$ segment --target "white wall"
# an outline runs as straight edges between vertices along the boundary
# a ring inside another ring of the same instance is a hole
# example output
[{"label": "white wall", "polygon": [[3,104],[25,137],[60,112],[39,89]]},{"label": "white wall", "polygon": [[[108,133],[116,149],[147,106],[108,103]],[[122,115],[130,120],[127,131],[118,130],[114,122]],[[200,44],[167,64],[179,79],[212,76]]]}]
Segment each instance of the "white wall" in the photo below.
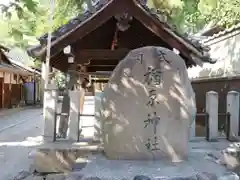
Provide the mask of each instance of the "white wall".
[{"label": "white wall", "polygon": [[11,79],[10,73],[5,72],[4,75],[4,83],[5,83],[9,84],[11,81],[10,77]]},{"label": "white wall", "polygon": [[190,79],[191,78],[195,78],[222,77],[240,75],[240,30],[236,30],[231,34],[227,34],[218,38],[216,38],[210,41],[205,43],[207,45],[211,48],[210,53],[212,58],[218,59],[216,60],[218,61],[214,64],[207,64],[209,63],[204,64],[202,68],[200,67],[194,67],[188,70]]}]

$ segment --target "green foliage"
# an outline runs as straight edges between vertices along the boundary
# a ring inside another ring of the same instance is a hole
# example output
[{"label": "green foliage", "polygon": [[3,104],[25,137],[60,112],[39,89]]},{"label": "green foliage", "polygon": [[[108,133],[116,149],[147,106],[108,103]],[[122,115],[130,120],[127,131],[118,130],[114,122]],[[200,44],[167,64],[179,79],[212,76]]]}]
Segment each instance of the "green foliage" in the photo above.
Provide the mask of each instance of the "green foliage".
[{"label": "green foliage", "polygon": [[[25,48],[37,43],[36,38],[42,35],[48,31],[49,27],[48,18],[50,14],[49,1],[47,0],[15,0],[15,2],[11,2],[9,6],[1,5],[2,15],[0,22],[0,24],[3,24],[7,29],[0,30],[0,34],[4,34],[6,36],[0,39],[0,43],[12,47],[17,46],[25,49]],[[64,24],[68,22],[67,21],[80,13],[82,9],[81,6],[86,1],[82,0],[75,0],[75,2],[71,0],[55,0],[55,8],[54,15],[53,30]]]},{"label": "green foliage", "polygon": [[54,77],[54,79],[58,88],[60,89],[64,89],[66,86],[66,75],[63,73],[58,71],[58,73],[57,71]]},{"label": "green foliage", "polygon": [[240,17],[240,0],[168,0],[170,1],[164,0],[149,0],[148,2],[149,6],[158,9],[167,14],[171,23],[175,25],[180,32],[184,32],[195,33],[202,29],[207,24],[211,23],[215,25],[226,26],[230,26],[234,24],[239,21]]},{"label": "green foliage", "polygon": [[25,13],[27,11],[31,11],[29,12],[36,13],[37,11],[38,5],[38,1],[36,0],[16,0],[12,2],[11,1],[9,5],[5,5],[1,4],[0,7],[2,12],[6,17],[10,18],[12,17],[12,13],[16,13],[19,19],[27,17]]},{"label": "green foliage", "polygon": [[218,3],[216,8],[214,9],[213,10],[209,18],[209,20],[215,20],[215,21],[217,24],[227,26],[227,27],[232,25],[233,24],[234,24],[240,20],[240,0],[218,0]]},{"label": "green foliage", "polygon": [[[174,24],[178,31],[183,32],[195,33],[202,29],[205,25],[210,23],[215,25],[230,26],[240,20],[240,0],[148,0],[148,6],[151,8],[155,8],[159,10],[167,16],[170,23]],[[2,16],[0,22],[1,27],[0,32],[0,43],[1,43],[10,47],[17,46],[24,48],[37,43],[36,38],[47,32],[49,28],[48,20],[49,14],[49,0],[16,0],[7,5],[0,5]],[[70,19],[79,14],[82,13],[83,5],[88,0],[55,0],[55,4],[53,30],[64,24]]]},{"label": "green foliage", "polygon": [[217,8],[218,1],[216,0],[200,0],[198,4],[198,8],[200,12],[204,15],[209,15],[211,14],[213,10]]}]

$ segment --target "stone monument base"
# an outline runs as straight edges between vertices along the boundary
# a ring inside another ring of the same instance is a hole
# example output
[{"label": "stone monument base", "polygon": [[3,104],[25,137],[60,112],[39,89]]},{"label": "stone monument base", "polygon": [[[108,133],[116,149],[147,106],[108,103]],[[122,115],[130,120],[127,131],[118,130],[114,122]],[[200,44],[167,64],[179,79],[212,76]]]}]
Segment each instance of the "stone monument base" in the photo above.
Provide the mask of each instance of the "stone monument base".
[{"label": "stone monument base", "polygon": [[[216,180],[221,178],[228,179],[239,180],[239,177],[235,174],[230,172],[225,165],[219,163],[214,156],[220,153],[224,149],[229,146],[229,142],[224,140],[217,142],[208,142],[201,140],[189,143],[190,149],[188,160],[178,163],[173,163],[167,160],[151,161],[115,160],[108,160],[101,152],[88,153],[94,149],[87,151],[78,149],[77,156],[75,150],[70,150],[74,148],[66,148],[65,151],[71,156],[76,158],[75,163],[71,163],[70,171],[65,171],[53,172],[60,174],[52,174],[52,172],[47,172],[46,179],[57,180],[59,179],[64,180],[84,180],[88,179],[105,180],[164,180],[171,180],[177,178],[183,179]],[[60,163],[66,161],[68,156],[58,156],[58,163],[52,163],[58,166],[52,166],[51,169],[58,168]],[[47,163],[54,153],[49,153],[49,156],[45,156],[45,161],[38,161],[43,163],[42,166],[48,167]],[[41,177],[32,177],[28,180],[34,180]],[[53,150],[49,150],[49,152],[53,152]],[[58,147],[58,149],[64,149]]]},{"label": "stone monument base", "polygon": [[86,159],[94,154],[98,154],[103,152],[102,149],[101,144],[91,143],[73,143],[62,141],[59,142],[45,143],[41,145],[38,149],[31,151],[28,158],[32,159],[32,163],[30,169],[31,172],[35,172],[43,174],[60,173],[68,173],[76,170],[80,170],[82,168],[86,165]]}]

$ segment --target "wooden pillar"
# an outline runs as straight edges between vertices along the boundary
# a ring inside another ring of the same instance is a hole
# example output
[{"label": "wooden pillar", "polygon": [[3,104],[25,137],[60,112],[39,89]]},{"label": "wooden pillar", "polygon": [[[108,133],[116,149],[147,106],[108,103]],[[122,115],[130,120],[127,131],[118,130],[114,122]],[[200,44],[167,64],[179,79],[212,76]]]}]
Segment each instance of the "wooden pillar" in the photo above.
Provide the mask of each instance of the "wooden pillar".
[{"label": "wooden pillar", "polygon": [[3,72],[3,83],[2,87],[3,91],[2,92],[2,108],[5,108],[5,72]]},{"label": "wooden pillar", "polygon": [[11,109],[12,107],[12,75],[14,74],[10,73],[10,77],[9,90],[10,95],[9,98],[9,105]]},{"label": "wooden pillar", "polygon": [[[81,93],[80,100],[80,112],[82,115],[83,111],[84,104],[86,89],[86,83],[84,78],[88,77],[85,75],[80,75],[80,85],[81,83],[80,88]],[[86,66],[81,66],[81,72],[87,72],[87,70]]]},{"label": "wooden pillar", "polygon": [[35,106],[36,104],[36,82],[35,69],[34,71],[33,80],[34,86],[34,90],[33,95],[34,93],[34,100],[33,98],[34,104]]},{"label": "wooden pillar", "polygon": [[80,77],[81,86],[81,90],[80,103],[80,113],[83,113],[84,104],[86,92],[86,87],[88,82],[86,81],[84,77],[86,76],[81,76],[83,77]]}]

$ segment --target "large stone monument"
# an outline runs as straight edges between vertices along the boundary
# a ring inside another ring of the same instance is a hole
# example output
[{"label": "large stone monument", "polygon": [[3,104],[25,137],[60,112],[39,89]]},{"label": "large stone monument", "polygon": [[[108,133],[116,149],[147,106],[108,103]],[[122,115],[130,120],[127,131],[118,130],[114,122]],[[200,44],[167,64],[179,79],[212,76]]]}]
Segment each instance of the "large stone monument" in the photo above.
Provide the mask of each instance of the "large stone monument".
[{"label": "large stone monument", "polygon": [[141,160],[162,159],[167,158],[173,161],[178,161],[184,159],[188,154],[189,128],[195,116],[196,111],[195,102],[195,96],[189,79],[187,74],[185,62],[182,58],[169,49],[158,47],[143,47],[132,51],[121,61],[114,71],[104,91],[102,102],[100,109],[101,114],[100,119],[102,123],[102,131],[105,155],[111,159],[137,159]]}]

